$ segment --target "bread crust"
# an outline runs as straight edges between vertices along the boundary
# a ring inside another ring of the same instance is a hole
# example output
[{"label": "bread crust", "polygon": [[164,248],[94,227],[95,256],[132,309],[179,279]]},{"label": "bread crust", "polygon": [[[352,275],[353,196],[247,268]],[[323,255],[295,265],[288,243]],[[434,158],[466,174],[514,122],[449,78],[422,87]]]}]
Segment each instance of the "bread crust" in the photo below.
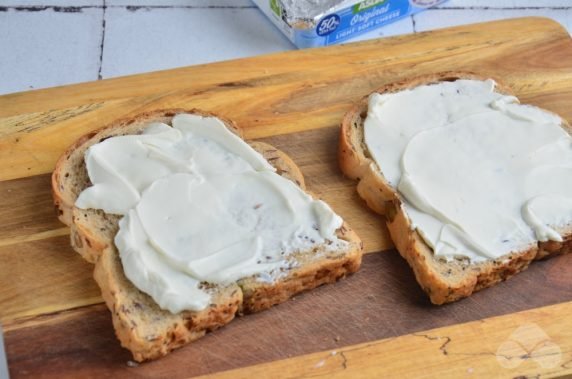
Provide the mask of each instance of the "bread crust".
[{"label": "bread crust", "polygon": [[[341,125],[338,152],[339,165],[345,175],[358,181],[357,192],[370,208],[384,217],[391,237],[400,255],[405,258],[413,270],[417,281],[434,304],[443,304],[464,298],[481,289],[489,287],[526,269],[533,260],[569,252],[572,248],[572,231],[563,230],[564,238],[563,243],[551,242],[542,242],[524,251],[512,252],[498,259],[470,265],[467,261],[459,260],[443,262],[435,258],[432,250],[423,240],[417,231],[413,230],[404,209],[400,195],[384,178],[382,171],[370,155],[364,142],[363,125],[368,109],[368,95],[355,104],[353,108],[345,114]],[[384,85],[373,92],[382,93],[391,93],[413,88],[418,86],[460,79],[486,80],[491,77],[471,73],[450,71],[422,76]],[[496,91],[503,94],[514,95],[511,89],[495,79],[497,84]],[[569,131],[569,125],[565,123],[564,128]]]},{"label": "bread crust", "polygon": [[[139,290],[125,277],[118,252],[113,243],[113,239],[118,229],[119,216],[106,214],[100,210],[84,210],[73,207],[80,190],[91,184],[84,180],[83,187],[70,189],[73,170],[82,170],[78,176],[87,177],[83,156],[88,147],[110,136],[140,133],[149,122],[156,121],[168,122],[177,113],[189,113],[216,117],[222,120],[229,129],[242,138],[241,130],[232,122],[210,113],[196,110],[175,109],[154,111],[121,120],[81,138],[68,149],[59,160],[52,176],[52,192],[60,220],[70,226],[72,247],[88,261],[95,264],[94,277],[102,292],[102,296],[111,312],[115,332],[123,347],[129,349],[136,361],[144,361],[158,358],[201,337],[205,334],[229,323],[236,315],[258,312],[285,301],[299,293],[327,283],[332,283],[358,270],[361,263],[363,247],[360,238],[345,224],[337,231],[338,237],[349,242],[344,250],[329,252],[323,249],[316,254],[308,252],[295,257],[300,262],[274,283],[264,283],[253,277],[245,278],[228,286],[211,286],[212,298],[211,304],[204,310],[199,312],[187,311],[176,314],[160,309],[149,296]],[[305,183],[301,171],[288,155],[266,143],[253,141],[248,143],[276,168],[278,173],[305,189]]]},{"label": "bread crust", "polygon": [[220,288],[214,295],[210,305],[204,310],[196,312],[192,311],[186,311],[174,314],[159,308],[150,297],[137,289],[124,275],[119,255],[114,246],[110,246],[101,253],[94,269],[94,277],[100,288],[105,302],[112,315],[112,320],[116,335],[122,346],[130,350],[135,360],[140,362],[159,358],[178,348],[198,339],[208,332],[216,330],[232,321],[240,308],[242,301],[242,290],[235,284]]}]

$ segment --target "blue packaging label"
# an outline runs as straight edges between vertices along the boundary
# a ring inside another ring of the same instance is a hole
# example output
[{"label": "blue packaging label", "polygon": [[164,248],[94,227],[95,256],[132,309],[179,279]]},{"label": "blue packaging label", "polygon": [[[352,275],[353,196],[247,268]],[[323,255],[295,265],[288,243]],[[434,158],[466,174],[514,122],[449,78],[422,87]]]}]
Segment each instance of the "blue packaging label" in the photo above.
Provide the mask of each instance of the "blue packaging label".
[{"label": "blue packaging label", "polygon": [[326,15],[320,19],[315,28],[304,30],[294,30],[293,41],[298,47],[308,47],[329,45],[341,42],[355,36],[377,28],[423,10],[430,6],[444,2],[445,0],[364,0],[354,5]]},{"label": "blue packaging label", "polygon": [[337,16],[339,20],[339,24],[335,30],[330,30],[326,38],[326,44],[332,44],[348,38],[353,35],[371,30],[379,26],[409,14],[410,5],[408,0],[402,1],[397,1],[383,0],[381,1],[365,1],[343,10],[337,14],[328,15],[323,18],[318,25],[324,21]]}]

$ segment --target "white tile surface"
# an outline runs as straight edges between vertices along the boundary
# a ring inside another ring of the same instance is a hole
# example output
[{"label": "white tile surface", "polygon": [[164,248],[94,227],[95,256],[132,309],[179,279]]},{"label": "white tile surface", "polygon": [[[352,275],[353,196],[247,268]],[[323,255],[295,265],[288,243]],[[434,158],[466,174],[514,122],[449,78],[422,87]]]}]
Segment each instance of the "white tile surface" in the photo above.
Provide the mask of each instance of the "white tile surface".
[{"label": "white tile surface", "polygon": [[[527,9],[519,10],[511,9],[463,10],[441,9],[431,9],[421,13],[414,15],[415,25],[415,29],[417,32],[430,30],[452,26],[489,21],[503,19],[532,16],[536,16],[547,17],[555,20],[564,26],[569,32],[572,31],[572,10],[543,9]],[[523,33],[527,32],[523,29]]]},{"label": "white tile surface", "polygon": [[81,7],[82,6],[99,6],[103,5],[103,0],[0,0],[0,7],[37,7],[56,6],[60,7],[65,6]]},{"label": "white tile surface", "polygon": [[47,87],[98,79],[98,74],[103,10],[89,8],[77,13],[56,12],[50,9],[42,11],[30,12],[10,10],[0,13],[0,72],[0,93],[16,92],[36,88]]},{"label": "white tile surface", "polygon": [[159,9],[130,11],[123,8],[108,8],[106,15],[106,31],[102,72],[104,78],[183,66],[249,56],[292,49],[293,45],[256,8],[236,9],[197,9],[189,8]]},{"label": "white tile surface", "polygon": [[170,6],[191,7],[195,6],[208,7],[256,7],[250,0],[106,0],[106,4],[112,6]]},{"label": "white tile surface", "polygon": [[[235,58],[293,49],[293,45],[261,14],[250,0],[0,0],[0,51],[12,53],[0,55],[0,94],[98,79],[100,69],[103,78]],[[352,39],[348,42],[389,36],[414,32],[413,19],[416,31],[425,31],[449,26],[507,18],[530,16],[548,17],[556,20],[572,32],[572,0],[450,0],[435,10],[430,10]],[[100,59],[104,13],[106,24],[102,63]]]},{"label": "white tile surface", "polygon": [[572,0],[451,0],[438,6],[440,8],[447,8],[451,7],[460,8],[469,8],[473,7],[480,8],[528,8],[551,7],[572,7]]}]

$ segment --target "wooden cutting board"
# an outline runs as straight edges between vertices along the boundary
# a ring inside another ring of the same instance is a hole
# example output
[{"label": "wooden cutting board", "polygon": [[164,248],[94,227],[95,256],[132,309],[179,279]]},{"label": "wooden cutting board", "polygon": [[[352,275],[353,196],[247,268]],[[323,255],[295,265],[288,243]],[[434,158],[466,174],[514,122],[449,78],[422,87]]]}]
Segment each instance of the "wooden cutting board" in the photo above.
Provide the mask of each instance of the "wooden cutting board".
[{"label": "wooden cutting board", "polygon": [[[341,116],[355,101],[388,81],[443,70],[470,70],[499,78],[511,86],[522,101],[547,108],[572,121],[572,45],[568,33],[557,23],[543,18],[523,18],[320,49],[304,50],[120,78],[0,97],[0,321],[3,325],[11,377],[91,377],[184,378],[205,374],[231,378],[323,376],[423,377],[478,377],[555,376],[572,374],[572,254],[533,264],[527,272],[463,301],[440,307],[432,306],[417,285],[409,268],[393,249],[381,219],[368,210],[355,194],[354,183],[341,175],[336,163],[337,131]],[[310,189],[331,204],[363,238],[367,252],[360,272],[335,285],[325,286],[265,312],[235,320],[230,325],[158,361],[136,365],[115,338],[110,317],[92,277],[92,267],[73,252],[68,243],[69,231],[56,220],[51,202],[49,178],[57,158],[70,143],[83,134],[123,116],[164,107],[202,108],[233,119],[246,130],[247,138],[260,138],[287,152],[302,169]]]}]

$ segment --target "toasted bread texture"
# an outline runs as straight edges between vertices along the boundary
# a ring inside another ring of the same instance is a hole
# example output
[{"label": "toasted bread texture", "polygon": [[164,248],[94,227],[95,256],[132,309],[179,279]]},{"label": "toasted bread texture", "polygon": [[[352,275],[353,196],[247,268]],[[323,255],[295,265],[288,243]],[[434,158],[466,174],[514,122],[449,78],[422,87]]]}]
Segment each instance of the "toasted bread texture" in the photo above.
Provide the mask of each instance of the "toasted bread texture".
[{"label": "toasted bread texture", "polygon": [[[247,277],[227,286],[204,284],[211,295],[211,304],[202,311],[186,311],[174,314],[162,309],[146,294],[137,289],[125,276],[119,254],[113,241],[118,229],[119,216],[107,214],[101,210],[76,208],[74,204],[81,191],[91,185],[84,162],[84,154],[90,146],[107,138],[120,135],[139,134],[150,122],[162,122],[169,124],[175,114],[184,113],[214,116],[208,113],[196,110],[173,109],[151,112],[118,121],[107,127],[84,136],[71,146],[60,158],[52,175],[52,191],[59,219],[71,228],[71,246],[88,261],[95,264],[94,277],[101,289],[103,298],[111,312],[115,332],[122,345],[131,351],[135,360],[142,361],[158,358],[230,322],[235,316],[260,311],[285,301],[294,295],[327,283],[331,283],[359,270],[363,250],[361,240],[345,223],[337,232],[338,237],[348,242],[347,246],[336,250],[320,247],[310,251],[293,254],[288,258],[294,264],[278,279],[271,283],[258,280],[256,276]],[[250,142],[251,146],[276,168],[279,174],[305,189],[304,179],[298,167],[286,154],[265,143],[259,142]],[[229,130],[242,138],[241,130],[232,122],[216,116],[223,121]]]},{"label": "toasted bread texture", "polygon": [[[383,169],[374,161],[365,144],[363,125],[368,112],[368,97],[365,97],[346,113],[342,121],[340,132],[338,156],[341,169],[346,176],[358,180],[357,189],[360,196],[372,210],[384,216],[395,247],[412,268],[418,282],[434,304],[441,304],[454,301],[469,296],[474,292],[491,286],[508,278],[526,269],[533,260],[570,252],[572,248],[572,228],[562,228],[558,230],[563,237],[563,242],[540,242],[526,251],[513,252],[494,260],[490,260],[480,263],[472,263],[464,259],[455,259],[448,262],[435,257],[431,248],[426,244],[417,231],[412,228],[411,223],[404,209],[401,196],[384,178]],[[485,80],[490,78],[471,73],[445,72],[388,84],[374,91],[378,93],[393,93],[419,86],[461,79]],[[496,91],[503,94],[512,95],[511,89],[497,81]],[[570,133],[569,125],[561,125]]]}]

